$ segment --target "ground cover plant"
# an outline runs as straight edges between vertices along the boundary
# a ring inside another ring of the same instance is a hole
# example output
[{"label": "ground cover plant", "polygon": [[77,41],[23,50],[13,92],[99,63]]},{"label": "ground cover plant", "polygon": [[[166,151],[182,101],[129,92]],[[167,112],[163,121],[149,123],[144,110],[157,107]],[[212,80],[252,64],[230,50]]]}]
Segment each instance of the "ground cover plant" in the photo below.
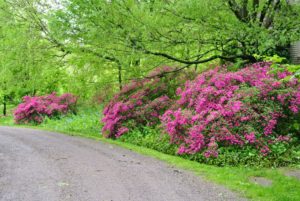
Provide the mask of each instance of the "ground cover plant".
[{"label": "ground cover plant", "polygon": [[14,114],[14,119],[17,124],[24,124],[33,123],[38,124],[42,123],[45,117],[51,118],[58,117],[64,114],[71,113],[76,111],[76,107],[77,97],[71,94],[66,93],[58,97],[55,92],[51,94],[42,96],[32,96],[34,97],[27,96],[23,97],[23,102],[15,109]]},{"label": "ground cover plant", "polygon": [[76,114],[72,113],[70,113],[58,119],[56,118],[45,118],[45,120],[37,127],[40,128],[65,133],[73,135],[78,135],[87,137],[92,138],[98,138],[100,135],[101,126],[99,123],[99,116],[101,116],[101,114],[102,106],[94,107],[78,106]]}]

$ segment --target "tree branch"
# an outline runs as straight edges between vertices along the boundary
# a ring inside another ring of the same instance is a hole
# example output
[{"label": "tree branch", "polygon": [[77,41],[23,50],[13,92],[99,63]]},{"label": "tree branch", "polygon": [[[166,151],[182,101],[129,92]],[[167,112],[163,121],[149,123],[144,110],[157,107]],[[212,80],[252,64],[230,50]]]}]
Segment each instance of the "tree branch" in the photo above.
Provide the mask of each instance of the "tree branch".
[{"label": "tree branch", "polygon": [[222,59],[228,61],[233,61],[239,58],[247,60],[251,62],[255,62],[257,60],[251,55],[240,55],[228,56],[228,57],[220,55],[215,55],[205,59],[199,60],[199,59],[192,61],[180,59],[172,56],[165,53],[158,52],[154,52],[147,50],[142,51],[146,54],[152,54],[150,55],[160,56],[168,59],[179,63],[191,65],[196,64],[204,63],[215,60],[216,59]]}]

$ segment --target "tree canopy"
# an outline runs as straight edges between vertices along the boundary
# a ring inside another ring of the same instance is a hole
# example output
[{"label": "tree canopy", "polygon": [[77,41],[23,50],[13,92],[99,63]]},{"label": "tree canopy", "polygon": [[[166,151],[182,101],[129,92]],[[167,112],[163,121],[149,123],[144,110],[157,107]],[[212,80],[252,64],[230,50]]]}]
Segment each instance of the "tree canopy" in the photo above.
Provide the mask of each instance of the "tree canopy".
[{"label": "tree canopy", "polygon": [[1,75],[0,92],[2,99],[19,100],[23,95],[44,93],[54,91],[70,91],[83,97],[89,98],[100,93],[108,93],[122,87],[127,81],[145,76],[149,71],[158,66],[167,65],[175,66],[177,71],[190,67],[196,69],[208,63],[229,62],[252,62],[257,61],[258,56],[271,56],[276,54],[289,59],[288,47],[291,43],[300,39],[300,9],[296,1],[276,0],[185,0],[178,1],[172,0],[64,0],[57,1],[47,0],[0,0],[0,71]]}]

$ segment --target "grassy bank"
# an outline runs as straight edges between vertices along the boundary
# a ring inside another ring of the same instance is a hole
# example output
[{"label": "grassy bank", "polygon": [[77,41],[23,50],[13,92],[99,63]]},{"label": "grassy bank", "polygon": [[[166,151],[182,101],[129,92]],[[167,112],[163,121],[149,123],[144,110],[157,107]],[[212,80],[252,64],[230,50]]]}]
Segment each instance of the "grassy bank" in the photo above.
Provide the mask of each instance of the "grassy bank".
[{"label": "grassy bank", "polygon": [[[296,201],[300,200],[300,182],[296,178],[285,176],[283,171],[289,171],[289,169],[256,168],[250,167],[219,167],[202,164],[181,158],[182,157],[168,155],[154,150],[122,142],[121,140],[115,140],[103,139],[100,134],[101,125],[99,124],[100,108],[92,108],[88,109],[80,110],[77,115],[72,115],[66,116],[60,119],[47,119],[43,124],[36,126],[28,126],[34,128],[60,132],[71,135],[84,137],[102,141],[120,146],[148,156],[153,157],[166,162],[171,165],[191,171],[198,175],[201,175],[210,180],[223,185],[237,192],[243,196],[254,200],[271,201]],[[263,186],[250,181],[254,177],[263,177],[272,181],[272,185],[268,186]],[[12,116],[0,117],[0,125],[5,125],[14,126]]]}]

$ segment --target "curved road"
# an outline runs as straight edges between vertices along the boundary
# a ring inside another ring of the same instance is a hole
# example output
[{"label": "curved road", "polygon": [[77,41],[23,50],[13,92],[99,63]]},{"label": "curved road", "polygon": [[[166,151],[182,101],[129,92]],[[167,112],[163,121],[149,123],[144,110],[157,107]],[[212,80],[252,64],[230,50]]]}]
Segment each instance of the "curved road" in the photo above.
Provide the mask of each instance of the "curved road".
[{"label": "curved road", "polygon": [[0,200],[3,201],[193,201],[242,200],[233,193],[220,186],[215,185],[208,182],[187,172],[173,168],[160,161],[155,160],[115,146],[91,140],[43,131],[19,128],[0,127]]}]

